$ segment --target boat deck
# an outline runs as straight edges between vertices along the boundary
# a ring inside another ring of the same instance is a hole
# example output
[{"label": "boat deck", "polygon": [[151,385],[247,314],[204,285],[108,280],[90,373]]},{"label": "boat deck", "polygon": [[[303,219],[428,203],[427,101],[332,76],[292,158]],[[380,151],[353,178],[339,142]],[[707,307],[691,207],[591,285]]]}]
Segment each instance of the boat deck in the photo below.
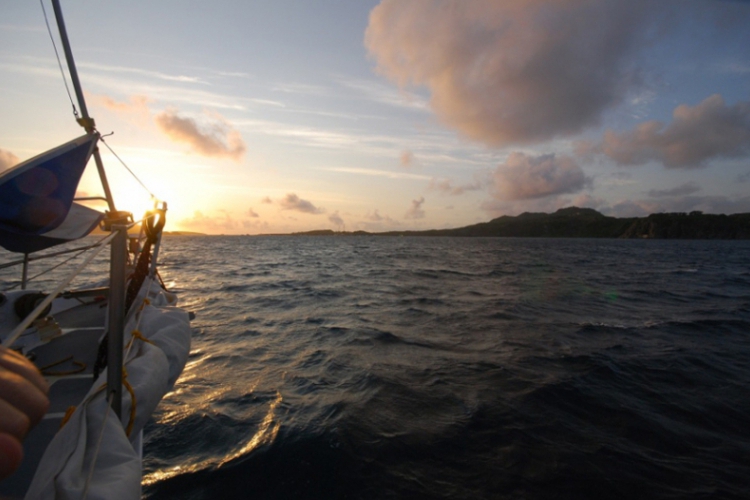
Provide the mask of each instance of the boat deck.
[{"label": "boat deck", "polygon": [[30,484],[40,460],[49,443],[59,429],[68,409],[78,405],[91,388],[93,381],[93,371],[97,355],[99,343],[104,331],[102,327],[105,321],[106,302],[97,301],[65,308],[54,314],[54,318],[63,330],[64,334],[31,350],[29,356],[43,373],[50,386],[50,408],[41,422],[30,431],[24,442],[24,456],[21,466],[11,477],[0,482],[0,496],[14,498],[23,497]]}]

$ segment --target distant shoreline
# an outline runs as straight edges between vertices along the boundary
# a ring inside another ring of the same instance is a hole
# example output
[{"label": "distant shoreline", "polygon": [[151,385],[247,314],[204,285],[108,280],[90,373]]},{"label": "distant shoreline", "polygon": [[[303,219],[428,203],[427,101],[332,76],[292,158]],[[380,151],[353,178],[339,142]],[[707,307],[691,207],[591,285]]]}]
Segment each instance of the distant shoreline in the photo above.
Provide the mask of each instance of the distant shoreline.
[{"label": "distant shoreline", "polygon": [[[622,218],[610,217],[588,208],[568,207],[552,213],[524,213],[517,216],[504,216],[485,222],[458,228],[375,232],[361,231],[336,231],[329,229],[321,229],[302,232],[260,234],[255,236],[330,236],[341,237],[364,236],[403,236],[500,237],[593,238],[628,239],[707,239],[740,240],[750,239],[750,213],[728,214],[704,214],[698,211],[687,213],[658,213],[643,217]],[[187,231],[164,231],[167,236],[219,236]],[[235,236],[251,236],[247,235],[230,235]]]},{"label": "distant shoreline", "polygon": [[652,214],[646,217],[621,218],[609,217],[589,208],[567,207],[550,214],[544,213],[526,213],[516,216],[503,216],[487,222],[453,229],[379,232],[318,230],[292,233],[291,236],[446,236],[473,237],[526,237],[656,239],[750,239],[750,213],[728,215],[720,214],[704,214],[698,211],[687,213],[664,213]]}]

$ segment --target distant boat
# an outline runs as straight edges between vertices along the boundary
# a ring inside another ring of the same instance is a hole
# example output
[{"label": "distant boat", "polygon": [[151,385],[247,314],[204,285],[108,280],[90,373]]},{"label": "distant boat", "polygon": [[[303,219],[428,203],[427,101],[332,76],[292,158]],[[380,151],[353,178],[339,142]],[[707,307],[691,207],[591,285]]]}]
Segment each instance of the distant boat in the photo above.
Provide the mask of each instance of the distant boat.
[{"label": "distant boat", "polygon": [[[163,286],[157,267],[167,203],[156,206],[137,222],[130,213],[116,210],[96,146],[101,138],[87,112],[58,1],[52,0],[71,76],[83,117],[78,119],[86,134],[0,173],[0,246],[20,256],[0,267],[20,266],[20,281],[0,293],[0,343],[23,354],[36,363],[50,385],[50,409],[41,423],[24,440],[24,459],[18,471],[0,483],[0,497],[39,499],[68,498],[109,499],[136,499],[141,497],[142,453],[142,429],[164,395],[172,388],[185,365],[190,348],[190,314],[176,307],[177,297]],[[75,252],[86,256],[53,290],[34,289],[28,275],[29,263],[57,258]],[[84,206],[74,197],[82,174],[91,157],[95,158],[109,210],[102,212]],[[103,249],[110,247],[109,273],[85,288],[70,290],[68,285]],[[109,233],[96,242],[49,252],[54,246],[81,239],[98,227]]]}]

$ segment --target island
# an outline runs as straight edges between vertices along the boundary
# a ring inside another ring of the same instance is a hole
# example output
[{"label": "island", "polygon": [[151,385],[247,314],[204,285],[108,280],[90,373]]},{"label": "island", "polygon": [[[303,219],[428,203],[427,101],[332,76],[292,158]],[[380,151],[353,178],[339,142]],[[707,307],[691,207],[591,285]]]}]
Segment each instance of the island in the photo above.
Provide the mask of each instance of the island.
[{"label": "island", "polygon": [[502,216],[489,221],[459,228],[416,231],[395,231],[381,232],[317,230],[291,234],[295,236],[451,236],[474,237],[514,237],[589,238],[670,239],[750,239],[750,213],[731,214],[705,214],[700,211],[652,214],[645,217],[619,218],[606,216],[591,208],[567,207],[550,214],[525,212],[517,216]]}]

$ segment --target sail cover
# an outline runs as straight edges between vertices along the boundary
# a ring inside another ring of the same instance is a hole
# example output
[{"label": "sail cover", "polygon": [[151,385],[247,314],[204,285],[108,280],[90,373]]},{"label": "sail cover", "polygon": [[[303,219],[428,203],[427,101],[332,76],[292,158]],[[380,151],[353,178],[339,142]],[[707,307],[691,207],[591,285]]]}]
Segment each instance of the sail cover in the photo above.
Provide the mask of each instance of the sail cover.
[{"label": "sail cover", "polygon": [[103,215],[73,202],[78,183],[99,137],[95,134],[87,134],[24,162],[0,174],[0,245],[11,251],[29,253],[84,236],[94,228]]}]

